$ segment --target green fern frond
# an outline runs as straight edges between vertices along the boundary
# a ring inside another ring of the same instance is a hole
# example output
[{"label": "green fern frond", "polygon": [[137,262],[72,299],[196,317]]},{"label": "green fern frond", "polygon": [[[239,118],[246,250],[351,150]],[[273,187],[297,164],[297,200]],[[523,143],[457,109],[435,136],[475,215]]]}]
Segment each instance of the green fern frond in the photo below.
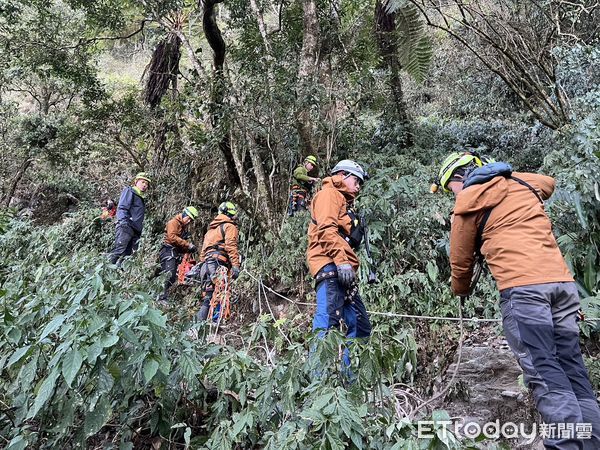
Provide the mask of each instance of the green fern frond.
[{"label": "green fern frond", "polygon": [[390,0],[387,5],[387,12],[391,14],[395,12],[397,40],[397,45],[399,53],[399,58],[404,70],[418,82],[422,82],[425,78],[431,62],[433,51],[431,42],[426,32],[426,26],[418,9],[406,0]]}]

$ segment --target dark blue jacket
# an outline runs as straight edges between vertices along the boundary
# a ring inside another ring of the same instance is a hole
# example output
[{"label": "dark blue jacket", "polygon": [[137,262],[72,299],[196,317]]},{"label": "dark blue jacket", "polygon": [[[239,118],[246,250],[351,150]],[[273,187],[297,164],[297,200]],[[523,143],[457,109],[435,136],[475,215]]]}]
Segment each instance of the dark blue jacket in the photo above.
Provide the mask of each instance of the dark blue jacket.
[{"label": "dark blue jacket", "polygon": [[124,188],[121,194],[118,205],[117,214],[117,219],[119,223],[127,223],[136,232],[141,234],[143,227],[143,223],[145,211],[145,204],[143,198],[137,194],[131,186]]},{"label": "dark blue jacket", "polygon": [[512,172],[512,168],[508,163],[502,162],[495,162],[487,164],[472,171],[467,175],[463,185],[463,188],[478,184],[483,184],[498,176],[510,177]]}]

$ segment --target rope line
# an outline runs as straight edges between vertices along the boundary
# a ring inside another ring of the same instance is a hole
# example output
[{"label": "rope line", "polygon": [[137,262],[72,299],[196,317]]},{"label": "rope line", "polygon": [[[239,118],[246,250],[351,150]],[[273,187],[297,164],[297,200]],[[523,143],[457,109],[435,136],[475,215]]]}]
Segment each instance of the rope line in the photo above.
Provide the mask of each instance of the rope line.
[{"label": "rope line", "polygon": [[[481,318],[473,317],[467,318],[444,316],[413,315],[409,314],[402,314],[389,312],[373,311],[367,310],[368,314],[391,317],[426,320],[439,320],[465,322],[471,322],[478,323],[476,322],[495,323],[502,322],[502,319],[496,318]],[[255,281],[265,289],[292,304],[306,306],[316,306],[316,303],[299,302],[291,299],[274,290],[263,283],[261,279],[257,278],[250,272],[246,269],[242,270],[247,274]],[[586,318],[584,322],[600,321],[600,318]]]}]

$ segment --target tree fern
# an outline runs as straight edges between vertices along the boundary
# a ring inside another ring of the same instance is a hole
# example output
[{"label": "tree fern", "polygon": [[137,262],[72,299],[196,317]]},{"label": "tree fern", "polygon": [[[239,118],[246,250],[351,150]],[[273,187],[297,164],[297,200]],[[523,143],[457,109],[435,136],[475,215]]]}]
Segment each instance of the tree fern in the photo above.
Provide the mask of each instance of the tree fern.
[{"label": "tree fern", "polygon": [[398,40],[397,45],[400,61],[404,70],[417,81],[421,82],[425,79],[431,60],[433,54],[431,41],[426,33],[426,27],[418,9],[412,4],[405,0],[389,0],[387,4],[387,12],[390,14],[395,14],[397,38]]}]

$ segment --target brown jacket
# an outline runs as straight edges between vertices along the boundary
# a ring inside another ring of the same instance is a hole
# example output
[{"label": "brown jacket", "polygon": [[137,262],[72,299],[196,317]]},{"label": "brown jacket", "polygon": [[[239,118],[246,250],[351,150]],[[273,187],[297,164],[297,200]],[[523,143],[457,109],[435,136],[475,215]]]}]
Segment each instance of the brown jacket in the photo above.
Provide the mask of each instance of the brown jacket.
[{"label": "brown jacket", "polygon": [[[473,266],[476,236],[478,227],[486,210],[492,208],[483,233],[481,252],[484,256],[500,290],[513,287],[552,282],[565,282],[574,281],[553,236],[550,221],[537,197],[526,187],[513,180],[499,176],[483,184],[470,186],[457,195],[451,229],[450,244],[450,255],[452,274],[452,289],[456,295],[468,295]],[[516,173],[512,174],[530,184],[545,201],[553,194],[555,183],[551,177],[530,173]]]},{"label": "brown jacket", "polygon": [[189,248],[190,242],[182,238],[182,236],[185,231],[187,226],[183,223],[183,219],[182,214],[178,214],[170,220],[169,220],[165,228],[165,232],[164,243],[172,246],[177,248],[181,251],[186,252]]},{"label": "brown jacket", "polygon": [[343,175],[339,174],[323,179],[323,187],[315,196],[311,205],[311,222],[308,229],[308,238],[307,261],[311,273],[314,277],[321,268],[330,263],[338,265],[350,263],[354,269],[358,271],[359,261],[355,252],[339,233],[340,230],[349,235],[351,228],[351,220],[347,213],[348,203],[353,201],[354,195],[348,192],[343,182]]},{"label": "brown jacket", "polygon": [[210,223],[209,228],[204,237],[202,249],[200,256],[200,261],[204,261],[207,257],[211,256],[215,257],[224,262],[228,262],[233,267],[239,267],[240,263],[238,249],[238,241],[239,233],[237,225],[226,215],[220,214]]}]

